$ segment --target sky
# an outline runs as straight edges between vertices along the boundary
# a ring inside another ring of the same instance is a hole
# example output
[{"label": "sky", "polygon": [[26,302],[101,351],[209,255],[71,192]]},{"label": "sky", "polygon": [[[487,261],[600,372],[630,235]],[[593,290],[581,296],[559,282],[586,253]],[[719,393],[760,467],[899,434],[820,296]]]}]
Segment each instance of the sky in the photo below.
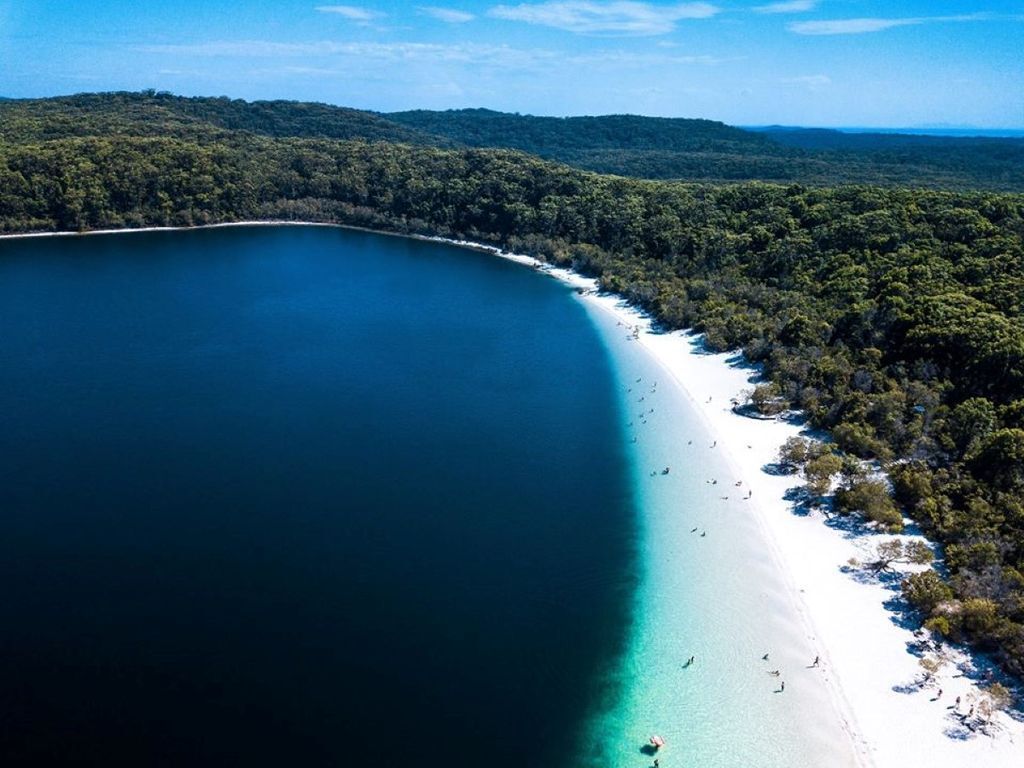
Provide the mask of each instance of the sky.
[{"label": "sky", "polygon": [[92,91],[157,89],[180,94],[309,100],[380,111],[477,107],[544,115],[628,113],[715,119],[738,125],[1024,128],[1024,0],[715,0],[687,2],[642,2],[638,0],[426,0],[422,3],[369,0],[340,4],[302,0],[0,0],[0,97],[34,97]]}]

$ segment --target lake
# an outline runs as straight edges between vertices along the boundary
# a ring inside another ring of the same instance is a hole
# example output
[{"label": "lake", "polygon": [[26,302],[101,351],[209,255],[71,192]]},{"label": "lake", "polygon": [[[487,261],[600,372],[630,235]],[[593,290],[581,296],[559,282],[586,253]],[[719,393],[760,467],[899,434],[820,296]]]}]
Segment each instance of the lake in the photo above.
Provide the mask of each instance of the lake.
[{"label": "lake", "polygon": [[572,763],[592,713],[618,696],[613,670],[627,649],[640,571],[636,498],[614,367],[597,327],[569,288],[507,261],[449,246],[329,228],[240,228],[0,241],[0,505],[5,519],[0,545],[0,680],[0,754],[5,765],[56,763],[87,765],[416,765],[563,766]]}]

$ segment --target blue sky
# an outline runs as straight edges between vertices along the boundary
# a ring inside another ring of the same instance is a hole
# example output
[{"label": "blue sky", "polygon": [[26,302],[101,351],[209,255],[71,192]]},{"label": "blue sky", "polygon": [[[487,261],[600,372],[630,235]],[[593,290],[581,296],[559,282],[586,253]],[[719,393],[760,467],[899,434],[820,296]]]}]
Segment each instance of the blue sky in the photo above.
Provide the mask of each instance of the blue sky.
[{"label": "blue sky", "polygon": [[1024,1],[912,0],[709,0],[705,2],[653,2],[593,0],[425,0],[421,3],[376,0],[340,4],[313,0],[0,0],[0,96],[40,96],[99,90],[156,88],[183,94],[313,100],[377,110],[479,106],[548,115],[630,113],[718,119],[731,123],[893,127],[941,125],[1024,128]]}]

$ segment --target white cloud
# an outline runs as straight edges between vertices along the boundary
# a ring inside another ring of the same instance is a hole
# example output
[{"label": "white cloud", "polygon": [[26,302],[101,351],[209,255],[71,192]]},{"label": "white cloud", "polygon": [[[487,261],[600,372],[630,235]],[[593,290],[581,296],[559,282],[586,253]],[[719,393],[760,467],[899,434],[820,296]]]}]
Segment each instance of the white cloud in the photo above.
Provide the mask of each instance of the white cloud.
[{"label": "white cloud", "polygon": [[942,22],[958,22],[981,21],[992,18],[989,14],[983,13],[936,17],[883,18],[864,18],[794,22],[788,25],[789,31],[804,35],[838,35],[872,33],[887,30],[892,28]]},{"label": "white cloud", "polygon": [[566,63],[585,66],[598,65],[602,66],[607,65],[641,67],[679,65],[692,65],[715,66],[727,62],[739,60],[743,57],[723,58],[706,55],[676,55],[660,53],[642,53],[610,50],[587,54],[570,56],[565,59]]},{"label": "white cloud", "polygon": [[620,0],[612,2],[596,2],[588,0],[567,0],[510,6],[502,5],[491,9],[489,13],[492,17],[550,27],[581,34],[659,35],[673,32],[678,21],[686,19],[708,18],[717,14],[720,9],[707,2],[692,2],[664,6],[628,0]]},{"label": "white cloud", "polygon": [[365,25],[384,16],[379,12],[362,7],[343,5],[330,5],[328,6],[318,6],[315,10],[322,13],[336,14],[356,23]]},{"label": "white cloud", "polygon": [[917,18],[892,18],[888,19],[878,18],[860,18],[856,19],[793,22],[787,27],[792,32],[804,35],[830,35],[859,34],[883,31],[891,28],[903,26],[916,25],[923,23],[923,19]]},{"label": "white cloud", "polygon": [[784,78],[780,81],[785,84],[798,85],[806,86],[809,90],[819,90],[831,85],[832,81],[829,76],[822,74],[806,75],[788,78]]},{"label": "white cloud", "polygon": [[[559,54],[539,49],[519,49],[504,45],[470,44],[438,44],[403,42],[388,43],[323,41],[303,43],[289,43],[265,41],[213,41],[208,43],[143,45],[132,47],[138,52],[179,56],[281,59],[306,57],[335,58],[355,57],[361,61],[455,63],[516,69],[528,68],[557,58]],[[287,71],[299,73],[334,72],[330,67],[300,65],[286,67]]]},{"label": "white cloud", "polygon": [[261,70],[263,74],[271,72],[312,75],[351,75],[353,69],[345,64],[350,58],[364,64],[386,65],[390,64],[463,65],[475,68],[493,68],[513,71],[548,70],[553,66],[592,70],[604,68],[620,71],[626,68],[662,68],[674,66],[714,66],[738,59],[699,55],[683,55],[667,52],[639,52],[611,49],[573,55],[551,50],[471,43],[436,44],[412,42],[351,42],[325,41],[298,43],[263,41],[214,41],[198,44],[161,44],[133,46],[132,51],[172,56],[178,59],[189,57],[211,57],[281,60],[274,68]]},{"label": "white cloud", "polygon": [[779,14],[803,12],[813,10],[817,4],[817,0],[787,0],[787,1],[771,3],[766,5],[754,7],[755,12],[767,14]]},{"label": "white cloud", "polygon": [[468,22],[476,19],[473,14],[461,10],[439,7],[420,7],[418,10],[422,13],[443,22],[455,24]]}]

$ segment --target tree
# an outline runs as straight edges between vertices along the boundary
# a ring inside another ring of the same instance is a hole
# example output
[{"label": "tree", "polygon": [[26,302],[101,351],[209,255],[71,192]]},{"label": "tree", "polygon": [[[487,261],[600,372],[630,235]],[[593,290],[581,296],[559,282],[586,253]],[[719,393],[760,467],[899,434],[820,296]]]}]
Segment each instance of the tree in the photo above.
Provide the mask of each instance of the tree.
[{"label": "tree", "polygon": [[894,531],[902,530],[902,516],[892,499],[885,483],[877,479],[863,478],[854,478],[846,485],[838,489],[835,496],[837,509],[843,513],[860,512],[870,520],[881,524]]},{"label": "tree", "polygon": [[946,431],[951,442],[958,455],[962,457],[972,454],[996,427],[998,423],[996,409],[992,402],[986,398],[975,397],[967,400],[953,408],[947,420]]},{"label": "tree", "polygon": [[1014,490],[1024,488],[1024,429],[1011,428],[998,430],[985,439],[972,462],[973,469],[979,476],[987,478],[1001,489]]},{"label": "tree", "polygon": [[777,384],[773,383],[756,385],[750,397],[751,402],[759,413],[767,415],[777,415],[788,409],[789,405],[780,395],[780,390]]},{"label": "tree", "polygon": [[814,495],[819,497],[827,494],[831,488],[832,478],[842,470],[843,464],[841,458],[833,453],[829,452],[811,459],[804,465],[804,474],[808,490]]},{"label": "tree", "polygon": [[779,461],[785,466],[791,469],[795,469],[802,466],[808,460],[810,453],[810,441],[799,437],[791,437],[782,445],[779,451]]},{"label": "tree", "polygon": [[918,540],[909,540],[893,539],[881,543],[876,547],[874,559],[866,565],[876,572],[895,570],[891,567],[897,563],[911,565],[928,565],[934,558],[934,553],[928,545]]},{"label": "tree", "polygon": [[912,574],[902,581],[901,585],[904,596],[913,606],[927,615],[932,613],[937,607],[953,598],[953,591],[934,570],[926,570],[921,572]]}]

